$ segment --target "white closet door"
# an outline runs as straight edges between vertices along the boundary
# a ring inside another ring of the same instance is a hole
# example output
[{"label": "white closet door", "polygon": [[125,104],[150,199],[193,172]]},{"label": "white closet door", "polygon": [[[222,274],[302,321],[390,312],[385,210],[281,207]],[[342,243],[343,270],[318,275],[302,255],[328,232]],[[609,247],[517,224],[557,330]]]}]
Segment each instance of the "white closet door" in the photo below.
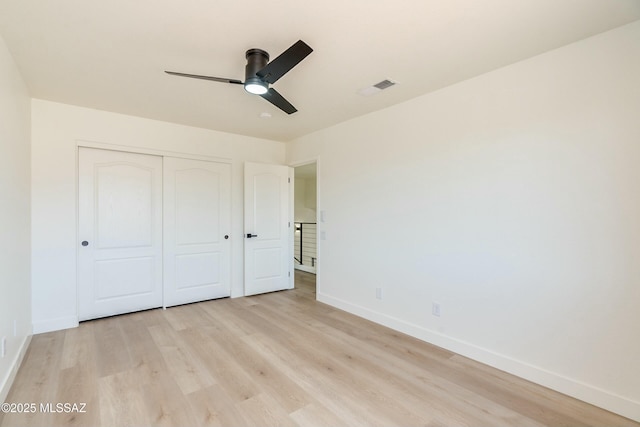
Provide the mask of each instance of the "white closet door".
[{"label": "white closet door", "polygon": [[165,307],[193,302],[230,296],[230,178],[231,172],[229,164],[165,157],[164,162],[164,300]]},{"label": "white closet door", "polygon": [[78,276],[79,320],[85,320],[162,306],[162,157],[87,148],[79,148],[79,217]]}]

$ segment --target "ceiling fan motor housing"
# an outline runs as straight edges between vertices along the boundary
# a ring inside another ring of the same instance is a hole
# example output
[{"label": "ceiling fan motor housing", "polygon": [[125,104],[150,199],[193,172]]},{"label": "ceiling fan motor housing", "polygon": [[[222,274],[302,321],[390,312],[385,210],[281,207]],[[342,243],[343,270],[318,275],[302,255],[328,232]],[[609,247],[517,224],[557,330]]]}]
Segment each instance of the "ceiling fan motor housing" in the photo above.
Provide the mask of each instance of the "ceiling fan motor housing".
[{"label": "ceiling fan motor housing", "polygon": [[245,83],[255,82],[259,82],[260,84],[267,85],[261,78],[256,75],[256,73],[265,67],[269,61],[269,55],[266,51],[259,49],[248,49],[246,53],[247,64],[245,68]]}]

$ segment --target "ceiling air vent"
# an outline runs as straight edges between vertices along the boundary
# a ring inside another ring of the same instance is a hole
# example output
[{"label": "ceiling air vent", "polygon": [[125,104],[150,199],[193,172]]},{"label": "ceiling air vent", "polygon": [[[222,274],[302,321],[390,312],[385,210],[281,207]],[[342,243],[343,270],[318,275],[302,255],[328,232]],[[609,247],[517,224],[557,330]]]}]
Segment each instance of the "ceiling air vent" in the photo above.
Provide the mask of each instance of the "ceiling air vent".
[{"label": "ceiling air vent", "polygon": [[358,93],[363,96],[370,96],[375,94],[396,84],[397,83],[388,79],[382,81],[371,86],[369,86],[359,90]]},{"label": "ceiling air vent", "polygon": [[373,86],[381,90],[383,90],[396,84],[396,83],[390,80],[386,79],[374,85]]}]

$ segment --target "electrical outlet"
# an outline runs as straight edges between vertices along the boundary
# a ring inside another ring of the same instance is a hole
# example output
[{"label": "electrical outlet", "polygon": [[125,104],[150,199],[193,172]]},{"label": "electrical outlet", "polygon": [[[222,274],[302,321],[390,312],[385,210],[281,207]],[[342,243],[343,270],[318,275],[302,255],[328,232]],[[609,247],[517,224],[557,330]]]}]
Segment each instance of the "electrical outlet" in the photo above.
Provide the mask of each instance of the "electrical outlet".
[{"label": "electrical outlet", "polygon": [[432,315],[437,317],[441,317],[441,307],[440,303],[434,302],[432,304]]},{"label": "electrical outlet", "polygon": [[2,337],[0,341],[0,357],[4,358],[6,354],[6,337]]},{"label": "electrical outlet", "polygon": [[382,300],[382,289],[381,287],[377,287],[376,290],[376,299],[381,300]]}]

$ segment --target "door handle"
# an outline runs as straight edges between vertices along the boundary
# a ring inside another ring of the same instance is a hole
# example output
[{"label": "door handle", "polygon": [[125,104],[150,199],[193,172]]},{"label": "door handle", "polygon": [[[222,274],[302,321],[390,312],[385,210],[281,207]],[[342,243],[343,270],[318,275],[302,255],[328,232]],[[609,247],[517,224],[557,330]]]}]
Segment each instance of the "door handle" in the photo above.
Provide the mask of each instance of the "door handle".
[{"label": "door handle", "polygon": [[86,247],[87,245],[88,247],[89,242],[85,240],[86,241],[82,241],[81,244],[81,245]]},{"label": "door handle", "polygon": [[248,238],[257,237],[257,235],[255,234],[247,233],[246,237]]}]

